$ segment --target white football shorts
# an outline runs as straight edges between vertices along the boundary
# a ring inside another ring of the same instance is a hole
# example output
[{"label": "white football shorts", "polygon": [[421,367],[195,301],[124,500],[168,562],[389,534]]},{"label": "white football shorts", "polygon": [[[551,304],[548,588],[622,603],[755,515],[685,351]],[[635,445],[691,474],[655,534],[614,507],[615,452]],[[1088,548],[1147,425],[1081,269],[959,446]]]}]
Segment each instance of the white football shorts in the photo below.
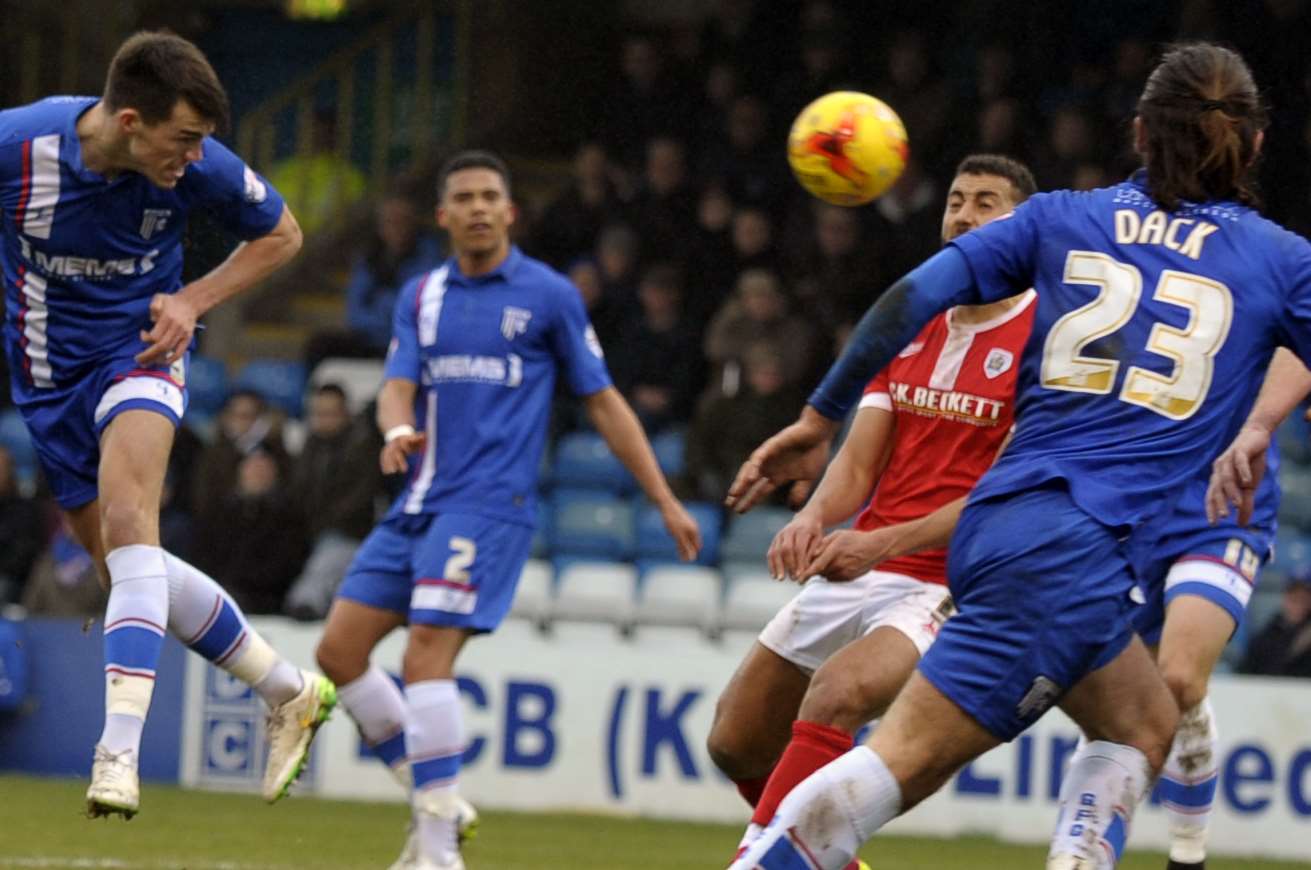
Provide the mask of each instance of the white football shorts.
[{"label": "white football shorts", "polygon": [[811,578],[796,596],[780,610],[761,632],[758,639],[761,644],[811,674],[831,656],[847,644],[883,627],[897,629],[913,642],[922,657],[934,641],[941,626],[955,610],[950,594],[944,585],[928,583],[905,575],[874,570],[848,582],[830,582],[820,577]]}]

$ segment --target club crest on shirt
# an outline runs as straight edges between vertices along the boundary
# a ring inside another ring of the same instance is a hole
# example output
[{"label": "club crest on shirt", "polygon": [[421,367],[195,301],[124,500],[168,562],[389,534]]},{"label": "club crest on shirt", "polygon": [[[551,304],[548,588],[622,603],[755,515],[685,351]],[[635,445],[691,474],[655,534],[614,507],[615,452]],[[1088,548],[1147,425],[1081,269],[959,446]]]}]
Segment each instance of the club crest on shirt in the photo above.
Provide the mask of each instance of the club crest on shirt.
[{"label": "club crest on shirt", "polygon": [[155,234],[164,230],[172,213],[172,209],[144,209],[143,218],[140,229],[140,235],[144,240],[148,240]]},{"label": "club crest on shirt", "polygon": [[1013,352],[1000,348],[992,348],[986,358],[984,365],[984,372],[987,378],[993,379],[1009,370],[1012,366],[1014,359]]},{"label": "club crest on shirt", "polygon": [[504,306],[501,324],[501,333],[508,340],[512,340],[517,336],[525,332],[532,315],[530,310],[512,306]]}]

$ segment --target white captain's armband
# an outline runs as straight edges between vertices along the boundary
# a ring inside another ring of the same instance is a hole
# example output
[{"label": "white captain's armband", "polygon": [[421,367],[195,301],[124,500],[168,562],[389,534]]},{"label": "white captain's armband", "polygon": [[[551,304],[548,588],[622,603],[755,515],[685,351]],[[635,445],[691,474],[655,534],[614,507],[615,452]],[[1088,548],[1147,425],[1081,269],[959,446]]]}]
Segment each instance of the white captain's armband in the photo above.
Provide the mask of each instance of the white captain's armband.
[{"label": "white captain's armband", "polygon": [[417,434],[415,428],[409,424],[402,424],[390,428],[384,435],[385,444],[389,444],[400,438],[411,436]]}]

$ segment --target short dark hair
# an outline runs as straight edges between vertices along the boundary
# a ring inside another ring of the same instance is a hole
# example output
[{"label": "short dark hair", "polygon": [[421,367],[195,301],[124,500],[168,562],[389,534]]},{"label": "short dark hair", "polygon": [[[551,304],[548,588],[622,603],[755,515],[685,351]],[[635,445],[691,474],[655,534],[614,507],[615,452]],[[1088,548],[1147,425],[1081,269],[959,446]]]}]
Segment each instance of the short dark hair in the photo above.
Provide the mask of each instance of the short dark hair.
[{"label": "short dark hair", "polygon": [[957,165],[955,175],[991,175],[1007,179],[1018,194],[1017,205],[1038,191],[1033,175],[1026,165],[1017,160],[999,154],[970,154]]},{"label": "short dark hair", "polygon": [[112,59],[107,77],[103,99],[106,108],[111,112],[126,108],[135,109],[147,124],[157,124],[170,118],[177,103],[183,100],[200,115],[223,130],[229,121],[229,100],[212,67],[199,49],[186,39],[166,31],[142,31],[128,38],[120,47]]},{"label": "short dark hair", "polygon": [[1208,42],[1171,44],[1148,79],[1137,106],[1146,141],[1147,186],[1153,199],[1164,208],[1174,210],[1185,200],[1196,202],[1229,197],[1248,205],[1257,205],[1258,199],[1250,177],[1257,151],[1256,139],[1269,120],[1249,66],[1237,52]]},{"label": "short dark hair", "polygon": [[447,160],[442,166],[438,174],[437,197],[439,201],[443,198],[448,177],[455,172],[475,168],[489,169],[501,176],[508,196],[511,189],[511,180],[509,168],[502,159],[490,151],[473,149],[459,152]]},{"label": "short dark hair", "polygon": [[335,382],[327,382],[317,386],[314,391],[314,395],[323,395],[335,397],[345,403],[347,402],[347,396],[345,391],[341,385]]}]

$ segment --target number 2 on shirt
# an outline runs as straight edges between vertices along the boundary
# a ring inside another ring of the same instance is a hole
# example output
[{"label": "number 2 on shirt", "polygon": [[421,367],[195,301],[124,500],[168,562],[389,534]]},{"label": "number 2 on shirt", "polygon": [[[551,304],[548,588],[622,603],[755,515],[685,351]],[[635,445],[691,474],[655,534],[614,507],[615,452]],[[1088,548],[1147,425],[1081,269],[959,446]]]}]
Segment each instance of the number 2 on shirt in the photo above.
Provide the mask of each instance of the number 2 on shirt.
[{"label": "number 2 on shirt", "polygon": [[[1231,292],[1224,284],[1193,274],[1165,269],[1161,274],[1152,298],[1188,309],[1190,319],[1184,330],[1157,322],[1150,333],[1147,350],[1171,359],[1175,365],[1168,377],[1134,365],[1129,369],[1118,398],[1175,420],[1185,420],[1198,409],[1211,383],[1215,356],[1230,331],[1233,305]],[[1102,394],[1111,392],[1121,362],[1082,354],[1084,347],[1123,328],[1136,310],[1142,291],[1142,274],[1135,266],[1115,260],[1103,253],[1075,250],[1066,255],[1064,282],[1098,287],[1098,296],[1090,303],[1064,315],[1052,326],[1045,343],[1041,369],[1041,385],[1050,389]]]}]

